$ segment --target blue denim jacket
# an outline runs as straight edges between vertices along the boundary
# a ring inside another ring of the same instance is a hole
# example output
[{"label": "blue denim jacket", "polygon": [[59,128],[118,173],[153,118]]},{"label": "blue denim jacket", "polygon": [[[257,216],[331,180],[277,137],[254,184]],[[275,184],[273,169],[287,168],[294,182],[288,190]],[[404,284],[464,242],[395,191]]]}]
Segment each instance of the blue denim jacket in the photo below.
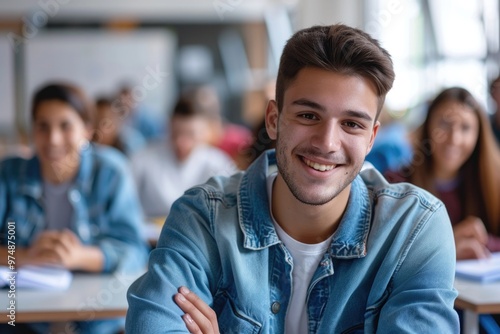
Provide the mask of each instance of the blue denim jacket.
[{"label": "blue denim jacket", "polygon": [[[142,214],[132,177],[125,158],[116,150],[98,146],[90,145],[81,151],[80,167],[73,185],[68,194],[70,202],[73,206],[73,219],[71,223],[71,230],[78,235],[83,243],[100,247],[104,255],[104,272],[142,270],[146,264],[147,254],[146,244],[141,237],[140,229],[142,221]],[[45,228],[45,223],[42,192],[43,186],[39,160],[36,156],[28,160],[20,158],[11,158],[0,161],[0,244],[7,245],[7,221],[15,222],[15,239],[17,248],[31,245],[35,236]]]},{"label": "blue denim jacket", "polygon": [[[151,252],[148,271],[128,289],[129,308],[126,324],[126,333],[187,333],[181,317],[183,313],[172,299],[178,287],[185,284],[216,310],[221,333],[283,333],[285,316],[292,289],[291,274],[293,266],[290,254],[278,237],[271,218],[266,187],[266,176],[275,166],[275,151],[268,151],[246,170],[229,178],[217,177],[204,184],[188,190],[182,198],[175,203],[163,229],[156,249]],[[352,184],[348,205],[328,251],[324,255],[310,283],[307,295],[310,333],[458,333],[458,317],[452,306],[457,294],[453,287],[455,259],[455,251],[451,225],[443,204],[430,194],[409,184],[390,184],[373,168],[362,171]]]}]

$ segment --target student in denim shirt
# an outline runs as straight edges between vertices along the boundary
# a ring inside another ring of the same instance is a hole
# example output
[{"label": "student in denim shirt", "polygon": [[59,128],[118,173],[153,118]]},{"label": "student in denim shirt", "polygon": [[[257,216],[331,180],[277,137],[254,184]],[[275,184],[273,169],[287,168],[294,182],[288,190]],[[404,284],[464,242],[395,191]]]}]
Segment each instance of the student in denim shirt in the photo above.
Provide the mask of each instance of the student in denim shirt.
[{"label": "student in denim shirt", "polygon": [[271,139],[276,139],[276,151],[267,151],[245,171],[228,178],[217,177],[188,191],[175,203],[162,231],[157,247],[150,255],[148,272],[129,288],[126,334],[146,333],[339,333],[458,333],[458,317],[452,306],[457,294],[453,287],[455,255],[451,225],[443,203],[423,190],[408,184],[391,185],[372,167],[360,172],[365,158],[373,144],[379,125],[377,118],[394,77],[390,56],[367,33],[342,25],[312,27],[298,32],[287,42],[282,55],[277,81],[276,100],[270,101],[266,111],[266,127]]},{"label": "student in denim shirt", "polygon": [[[76,87],[66,84],[51,84],[42,88],[35,94],[32,107],[33,135],[36,154],[32,159],[10,158],[0,162],[0,229],[2,234],[0,250],[1,264],[5,265],[7,257],[7,221],[16,222],[16,263],[18,267],[29,264],[61,266],[70,270],[98,273],[125,272],[141,270],[146,264],[146,248],[140,236],[141,211],[131,175],[124,157],[117,150],[90,145],[88,141],[91,135],[92,110],[81,91]],[[124,320],[112,319],[110,320],[76,323],[74,327],[81,333],[117,333]],[[49,333],[50,324],[38,324],[9,326],[0,328],[2,333],[11,333],[14,329],[19,333]]]}]

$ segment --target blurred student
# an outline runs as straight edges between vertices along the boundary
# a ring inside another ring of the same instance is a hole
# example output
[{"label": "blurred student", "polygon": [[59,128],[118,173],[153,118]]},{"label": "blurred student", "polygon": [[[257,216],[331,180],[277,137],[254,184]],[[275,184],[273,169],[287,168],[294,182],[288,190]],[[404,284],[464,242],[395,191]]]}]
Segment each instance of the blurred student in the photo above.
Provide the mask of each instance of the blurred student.
[{"label": "blurred student", "polygon": [[229,122],[225,120],[222,114],[222,108],[219,97],[215,88],[209,85],[201,85],[185,92],[185,96],[189,96],[194,108],[205,114],[209,126],[208,129],[206,142],[211,145],[218,148],[231,157],[239,169],[245,169],[248,165],[245,160],[245,152],[252,141],[252,134],[250,129],[242,125]]},{"label": "blurred student", "polygon": [[396,170],[407,164],[412,159],[412,148],[408,136],[408,132],[406,126],[399,120],[393,117],[390,111],[383,109],[380,116],[380,121],[381,125],[378,132],[371,151],[366,157],[366,161],[370,162],[379,172],[384,173],[390,170]]},{"label": "blurred student", "polygon": [[216,175],[227,175],[233,173],[236,168],[231,158],[222,151],[206,143],[208,127],[206,114],[195,106],[192,100],[192,95],[182,97],[177,101],[170,118],[169,131],[170,135],[166,140],[162,140],[151,143],[131,157],[132,167],[140,198],[146,217],[151,218],[164,218],[169,214],[170,208],[174,201],[182,195],[184,191],[193,186],[204,182],[210,177]]},{"label": "blurred student", "polygon": [[252,132],[252,139],[250,143],[243,151],[243,158],[242,169],[245,169],[266,150],[275,148],[275,141],[270,138],[267,132],[265,124],[265,113],[266,107],[269,101],[274,99],[276,80],[274,79],[268,79],[258,90],[250,91],[245,95],[244,104],[244,116],[249,124],[251,124]]},{"label": "blurred student", "polygon": [[125,124],[125,116],[119,109],[114,108],[111,100],[103,97],[96,99],[96,106],[95,129],[92,141],[102,145],[114,147],[126,155],[129,156],[144,146],[145,146],[146,142],[142,134],[133,128]]},{"label": "blurred student", "polygon": [[113,104],[114,108],[119,109],[122,114],[125,115],[125,123],[132,128],[136,130],[148,141],[160,138],[164,136],[163,122],[155,117],[152,112],[152,111],[144,107],[134,96],[133,87],[127,85],[122,86],[114,103]]},{"label": "blurred student", "polygon": [[[81,90],[69,84],[57,83],[44,86],[34,96],[32,106],[32,130],[36,154],[31,159],[11,158],[0,161],[0,265],[7,265],[7,222],[14,222],[16,233],[16,265],[20,267],[26,265],[56,265],[70,270],[96,273],[127,272],[139,270],[145,266],[146,248],[140,237],[141,212],[132,177],[123,155],[113,149],[95,146],[89,143],[92,131],[92,109]],[[116,333],[124,323],[119,318],[99,321],[78,322],[74,324],[77,333]],[[48,323],[31,324],[0,327],[1,333],[48,333],[51,327]]]},{"label": "blurred student", "polygon": [[407,181],[428,190],[444,202],[453,226],[457,259],[482,258],[488,257],[490,252],[500,251],[500,173],[500,153],[491,130],[486,114],[473,96],[465,88],[453,87],[442,91],[429,105],[427,116],[418,131],[415,143],[413,161],[401,170],[386,173],[387,180],[394,182]]}]

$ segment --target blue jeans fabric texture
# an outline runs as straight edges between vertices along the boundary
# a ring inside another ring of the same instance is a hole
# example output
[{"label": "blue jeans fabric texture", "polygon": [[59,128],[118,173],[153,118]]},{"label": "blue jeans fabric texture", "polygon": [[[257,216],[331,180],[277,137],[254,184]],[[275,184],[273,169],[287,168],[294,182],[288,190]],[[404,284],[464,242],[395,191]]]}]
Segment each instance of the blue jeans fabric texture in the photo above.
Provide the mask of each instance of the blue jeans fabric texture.
[{"label": "blue jeans fabric texture", "polygon": [[[266,176],[276,170],[275,152],[271,150],[266,152],[245,171],[228,178],[216,177],[187,191],[174,205],[161,233],[157,246],[150,254],[148,271],[130,287],[128,293],[129,309],[126,322],[126,333],[183,333],[187,331],[181,317],[183,313],[172,299],[179,286],[184,285],[196,293],[216,311],[221,333],[284,333],[284,322],[292,288],[291,273],[293,269],[293,261],[289,252],[278,237],[272,222],[266,188]],[[372,167],[361,172],[352,183],[348,204],[328,250],[324,255],[309,285],[307,300],[309,333],[459,333],[459,322],[453,304],[457,294],[453,287],[455,259],[455,251],[450,221],[442,203],[430,194],[409,184],[390,184]]]}]

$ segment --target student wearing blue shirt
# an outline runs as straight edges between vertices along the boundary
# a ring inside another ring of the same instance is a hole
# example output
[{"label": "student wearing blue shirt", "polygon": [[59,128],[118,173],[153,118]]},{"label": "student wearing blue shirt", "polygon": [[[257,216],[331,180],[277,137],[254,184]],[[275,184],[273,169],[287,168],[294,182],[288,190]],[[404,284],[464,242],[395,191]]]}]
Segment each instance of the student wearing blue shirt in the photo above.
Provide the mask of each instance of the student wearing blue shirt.
[{"label": "student wearing blue shirt", "polygon": [[[8,222],[15,224],[16,267],[30,264],[39,265],[56,265],[70,270],[97,273],[128,272],[140,270],[145,266],[146,248],[140,236],[141,212],[132,177],[124,156],[116,150],[92,145],[88,141],[92,133],[92,110],[81,90],[71,85],[57,83],[44,86],[34,96],[32,110],[32,130],[36,154],[31,159],[11,158],[0,161],[0,264],[5,265],[7,261],[7,236]],[[77,333],[116,333],[120,326],[120,320],[111,320],[75,323]],[[41,324],[8,326],[1,328],[2,333],[11,333],[14,329],[19,333],[47,333],[51,324]]]},{"label": "student wearing blue shirt", "polygon": [[390,184],[373,168],[362,169],[365,158],[371,148],[379,126],[377,119],[387,92],[392,86],[394,74],[390,55],[373,39],[363,31],[340,25],[318,26],[302,30],[293,35],[284,48],[277,77],[276,100],[269,101],[265,118],[269,137],[276,140],[276,150],[266,151],[247,170],[228,177],[216,177],[187,191],[173,206],[163,228],[156,248],[150,254],[148,271],[129,288],[126,334],[148,333],[373,333],[458,333],[458,317],[452,306],[458,293],[453,289],[455,254],[451,225],[443,203],[425,191],[408,184]]}]

